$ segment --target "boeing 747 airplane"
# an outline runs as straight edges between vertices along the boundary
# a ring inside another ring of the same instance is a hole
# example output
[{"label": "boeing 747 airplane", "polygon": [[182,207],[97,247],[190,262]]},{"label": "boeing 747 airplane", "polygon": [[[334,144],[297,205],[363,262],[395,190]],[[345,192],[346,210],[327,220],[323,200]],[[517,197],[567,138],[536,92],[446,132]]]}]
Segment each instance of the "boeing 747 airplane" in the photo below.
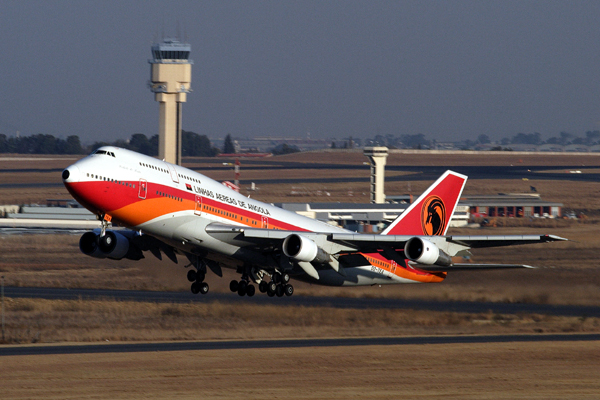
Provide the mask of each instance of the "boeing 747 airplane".
[{"label": "boeing 747 airplane", "polygon": [[[160,259],[163,254],[177,264],[177,254],[187,257],[192,292],[206,294],[210,288],[205,280],[208,269],[222,277],[222,267],[235,269],[242,278],[230,282],[230,290],[242,296],[254,296],[256,283],[260,291],[271,296],[292,296],[294,289],[290,282],[291,278],[316,284],[335,286],[350,286],[443,281],[449,271],[497,268],[528,268],[524,265],[454,263],[451,257],[468,254],[468,249],[567,240],[553,235],[478,236],[446,235],[450,220],[468,177],[448,170],[380,234],[361,234],[296,214],[244,196],[209,178],[189,169],[124,149],[105,146],[63,170],[62,177],[66,188],[77,201],[99,217],[102,226],[81,236],[79,247],[84,254],[97,258],[141,260],[147,250]],[[108,222],[128,229],[108,229]]]}]

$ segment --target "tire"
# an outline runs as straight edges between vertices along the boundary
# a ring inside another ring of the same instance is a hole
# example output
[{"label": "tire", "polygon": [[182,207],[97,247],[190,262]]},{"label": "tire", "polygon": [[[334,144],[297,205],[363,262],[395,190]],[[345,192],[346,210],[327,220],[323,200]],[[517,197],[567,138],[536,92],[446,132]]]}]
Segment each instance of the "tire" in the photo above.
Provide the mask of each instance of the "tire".
[{"label": "tire", "polygon": [[199,282],[203,282],[205,278],[205,273],[200,271],[196,273],[196,281]]},{"label": "tire", "polygon": [[275,296],[275,292],[270,290],[269,291],[268,289],[267,294],[269,297],[273,297]]},{"label": "tire", "polygon": [[193,294],[198,294],[200,291],[200,284],[197,282],[193,282],[191,286],[191,290]]},{"label": "tire", "polygon": [[238,281],[234,280],[233,279],[230,283],[230,291],[233,292],[237,292],[239,287]]},{"label": "tire", "polygon": [[246,288],[246,294],[248,297],[252,297],[255,293],[255,286],[251,284],[249,284]]},{"label": "tire", "polygon": [[285,284],[289,283],[290,279],[290,278],[289,274],[285,273],[281,275],[281,282]]},{"label": "tire", "polygon": [[268,291],[270,291],[274,293],[276,292],[277,284],[276,286],[275,282],[271,281],[272,282],[269,282],[267,287]]},{"label": "tire", "polygon": [[262,280],[258,286],[261,293],[266,293],[268,288],[268,286],[267,282],[263,281]]},{"label": "tire", "polygon": [[292,285],[289,284],[284,286],[284,291],[286,296],[292,296],[294,292],[294,289]]},{"label": "tire", "polygon": [[192,269],[187,272],[187,277],[188,281],[193,282],[195,282],[197,277],[197,273],[196,270]]},{"label": "tire", "polygon": [[277,287],[275,293],[277,296],[278,297],[282,297],[284,294],[284,287],[281,285],[277,285]]},{"label": "tire", "polygon": [[199,283],[199,285],[200,293],[204,295],[208,293],[209,289],[209,285],[205,282],[201,282],[203,283]]},{"label": "tire", "polygon": [[272,276],[272,281],[276,284],[280,283],[281,279],[281,275],[278,273],[274,273]]}]

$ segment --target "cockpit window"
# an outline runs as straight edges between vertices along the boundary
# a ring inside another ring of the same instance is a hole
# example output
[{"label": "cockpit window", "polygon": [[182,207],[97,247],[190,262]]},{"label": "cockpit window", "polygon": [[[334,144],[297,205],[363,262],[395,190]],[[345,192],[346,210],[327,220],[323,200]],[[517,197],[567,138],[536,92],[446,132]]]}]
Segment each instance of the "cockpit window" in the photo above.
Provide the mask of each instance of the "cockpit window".
[{"label": "cockpit window", "polygon": [[106,155],[111,156],[115,158],[116,158],[115,154],[112,152],[111,152],[104,150],[99,150],[101,149],[97,150],[93,153],[91,154]]}]

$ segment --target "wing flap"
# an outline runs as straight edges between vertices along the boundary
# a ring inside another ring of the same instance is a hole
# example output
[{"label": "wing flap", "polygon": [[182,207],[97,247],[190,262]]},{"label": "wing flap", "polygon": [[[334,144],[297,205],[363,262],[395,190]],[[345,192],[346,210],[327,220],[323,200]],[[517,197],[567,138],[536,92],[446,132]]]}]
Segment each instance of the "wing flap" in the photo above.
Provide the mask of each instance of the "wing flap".
[{"label": "wing flap", "polygon": [[422,264],[415,265],[415,268],[425,271],[430,272],[444,272],[472,270],[506,269],[510,269],[527,268],[532,269],[537,268],[532,266],[519,264],[485,264],[463,263],[456,263],[449,266],[427,265],[420,265]]},{"label": "wing flap", "polygon": [[471,248],[477,248],[498,247],[514,245],[527,244],[543,243],[557,241],[567,241],[568,239],[553,235],[511,235],[469,236],[465,236],[455,235],[446,237],[447,241],[465,246]]}]

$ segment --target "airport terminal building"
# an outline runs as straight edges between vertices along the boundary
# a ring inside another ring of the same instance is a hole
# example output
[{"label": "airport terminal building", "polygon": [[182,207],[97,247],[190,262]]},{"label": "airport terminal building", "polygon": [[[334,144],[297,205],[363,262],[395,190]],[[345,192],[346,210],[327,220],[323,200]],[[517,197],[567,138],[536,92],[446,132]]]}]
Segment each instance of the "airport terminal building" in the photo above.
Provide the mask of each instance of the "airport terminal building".
[{"label": "airport terminal building", "polygon": [[[411,196],[388,196],[388,200],[402,200],[398,202],[379,204],[345,203],[279,203],[275,205],[289,211],[361,233],[378,233],[406,210],[412,200]],[[480,218],[496,218],[500,217],[513,218],[562,218],[562,203],[543,201],[537,193],[527,194],[468,195],[461,198],[454,213],[450,226],[455,227],[465,226],[472,222],[476,222]]]}]

